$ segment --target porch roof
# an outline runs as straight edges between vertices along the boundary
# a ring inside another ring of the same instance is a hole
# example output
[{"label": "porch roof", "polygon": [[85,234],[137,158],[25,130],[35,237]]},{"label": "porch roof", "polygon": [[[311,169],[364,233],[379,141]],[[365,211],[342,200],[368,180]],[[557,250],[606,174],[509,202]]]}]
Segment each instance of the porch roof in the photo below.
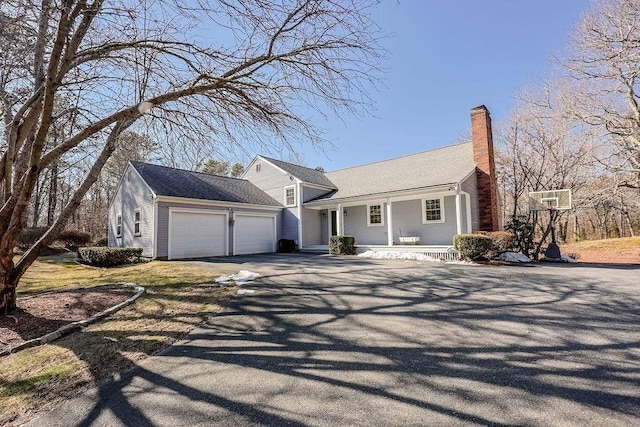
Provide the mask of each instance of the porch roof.
[{"label": "porch roof", "polygon": [[306,204],[321,204],[332,201],[336,202],[348,199],[369,197],[394,194],[405,192],[413,192],[420,189],[428,190],[459,183],[469,176],[475,169],[471,143],[463,143],[416,154],[326,173],[326,177],[339,189],[311,201]]}]

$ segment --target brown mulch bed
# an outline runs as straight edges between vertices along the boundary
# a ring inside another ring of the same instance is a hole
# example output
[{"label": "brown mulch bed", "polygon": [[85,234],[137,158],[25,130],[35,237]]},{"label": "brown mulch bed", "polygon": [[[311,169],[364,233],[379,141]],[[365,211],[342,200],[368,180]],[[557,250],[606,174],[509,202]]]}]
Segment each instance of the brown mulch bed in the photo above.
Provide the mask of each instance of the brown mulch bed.
[{"label": "brown mulch bed", "polygon": [[136,293],[135,289],[118,285],[108,285],[95,287],[48,293],[18,299],[18,310],[7,317],[0,315],[0,351],[22,343],[31,339],[38,338],[67,324],[85,319],[125,301]]}]

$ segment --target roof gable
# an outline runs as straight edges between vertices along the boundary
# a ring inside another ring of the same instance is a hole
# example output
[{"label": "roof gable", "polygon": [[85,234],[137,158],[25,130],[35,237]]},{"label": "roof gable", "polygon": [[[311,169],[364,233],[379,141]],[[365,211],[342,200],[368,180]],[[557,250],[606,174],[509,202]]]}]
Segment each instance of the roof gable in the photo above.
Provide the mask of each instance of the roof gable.
[{"label": "roof gable", "polygon": [[206,200],[273,206],[282,206],[278,202],[247,180],[233,178],[196,172],[139,162],[131,161],[133,167],[156,195]]},{"label": "roof gable", "polygon": [[388,160],[326,173],[327,178],[337,186],[338,190],[318,199],[340,199],[364,196],[458,183],[468,176],[475,168],[471,143],[463,143]]},{"label": "roof gable", "polygon": [[323,172],[317,170],[271,158],[263,156],[259,156],[263,159],[269,162],[298,179],[304,183],[314,184],[333,189],[338,188],[327,177]]}]

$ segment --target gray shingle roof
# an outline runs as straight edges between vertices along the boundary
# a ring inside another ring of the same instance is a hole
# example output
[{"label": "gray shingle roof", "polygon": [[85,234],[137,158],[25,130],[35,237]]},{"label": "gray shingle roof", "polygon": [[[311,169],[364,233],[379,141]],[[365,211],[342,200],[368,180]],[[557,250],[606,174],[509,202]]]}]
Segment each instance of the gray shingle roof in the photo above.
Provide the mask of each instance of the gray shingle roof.
[{"label": "gray shingle roof", "polygon": [[242,203],[271,206],[280,206],[282,205],[250,182],[245,180],[190,171],[151,164],[131,161],[131,165],[135,168],[156,195],[218,201]]},{"label": "gray shingle roof", "polygon": [[327,178],[337,186],[338,190],[320,198],[324,200],[340,199],[378,194],[458,183],[472,172],[475,168],[471,143],[464,143],[388,160],[326,173]]},{"label": "gray shingle roof", "polygon": [[279,160],[263,156],[259,156],[265,159],[297,178],[304,182],[323,186],[335,189],[338,188],[328,179],[324,173],[317,170]]}]

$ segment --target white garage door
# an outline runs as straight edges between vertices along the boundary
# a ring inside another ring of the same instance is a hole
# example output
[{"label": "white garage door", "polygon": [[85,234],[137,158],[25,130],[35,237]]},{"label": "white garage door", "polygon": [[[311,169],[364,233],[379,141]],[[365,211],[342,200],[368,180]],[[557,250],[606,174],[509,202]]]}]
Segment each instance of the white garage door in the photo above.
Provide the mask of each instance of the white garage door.
[{"label": "white garage door", "polygon": [[221,256],[228,255],[227,250],[227,219],[226,214],[203,212],[171,211],[170,216],[169,259],[176,259],[215,256]]},{"label": "white garage door", "polygon": [[243,215],[235,214],[234,237],[234,255],[265,253],[276,252],[276,240],[275,217],[269,216]]}]

